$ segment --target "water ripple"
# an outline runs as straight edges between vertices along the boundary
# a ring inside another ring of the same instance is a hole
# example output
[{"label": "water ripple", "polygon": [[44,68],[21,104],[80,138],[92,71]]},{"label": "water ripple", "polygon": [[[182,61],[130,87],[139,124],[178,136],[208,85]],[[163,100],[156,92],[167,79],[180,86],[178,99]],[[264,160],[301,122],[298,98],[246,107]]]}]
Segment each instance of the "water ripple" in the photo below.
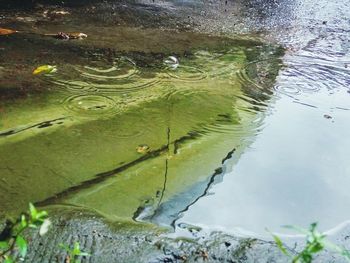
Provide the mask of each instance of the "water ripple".
[{"label": "water ripple", "polygon": [[49,81],[71,92],[80,93],[98,93],[106,95],[109,94],[116,94],[127,93],[140,90],[154,85],[160,81],[155,75],[148,76],[139,70],[133,61],[125,57],[115,59],[114,63],[99,61],[91,61],[91,65],[62,65],[59,69],[57,73],[47,76]]},{"label": "water ripple", "polygon": [[274,87],[277,92],[294,98],[297,96],[304,94],[312,94],[321,91],[326,91],[330,93],[343,88],[347,88],[349,84],[350,72],[342,63],[329,61],[324,59],[312,59],[308,56],[296,56],[289,60],[286,61],[287,66],[281,73],[278,79],[278,84]]},{"label": "water ripple", "polygon": [[105,96],[99,95],[75,95],[77,96],[72,96],[65,99],[63,103],[65,108],[69,111],[77,114],[81,116],[94,116],[109,115],[113,115],[119,112],[120,110],[115,100],[111,98]]},{"label": "water ripple", "polygon": [[[281,66],[280,62],[273,59],[263,59],[261,60],[253,61],[247,64],[237,72],[238,77],[240,82],[245,85],[248,84],[252,84],[257,90],[263,91],[270,87],[271,82],[273,75],[278,73],[279,67]],[[270,69],[272,64],[276,69]]]},{"label": "water ripple", "polygon": [[199,81],[206,78],[207,76],[207,74],[205,72],[198,68],[190,66],[185,66],[181,65],[176,68],[176,69],[169,71],[168,70],[168,75],[172,78],[183,81]]}]

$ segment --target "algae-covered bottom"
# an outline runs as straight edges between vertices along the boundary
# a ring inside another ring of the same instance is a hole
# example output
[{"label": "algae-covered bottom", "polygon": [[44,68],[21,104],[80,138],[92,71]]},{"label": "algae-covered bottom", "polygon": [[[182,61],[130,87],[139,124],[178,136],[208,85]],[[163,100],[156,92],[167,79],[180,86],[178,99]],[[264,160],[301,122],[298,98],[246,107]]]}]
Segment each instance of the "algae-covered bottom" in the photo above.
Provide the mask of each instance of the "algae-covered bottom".
[{"label": "algae-covered bottom", "polygon": [[[142,39],[135,50],[134,28],[129,35],[134,47],[133,51],[111,49],[94,40],[72,41],[61,41],[34,34],[21,33],[3,37],[6,41],[0,60],[3,80],[0,84],[1,96],[0,168],[1,173],[0,206],[1,214],[14,214],[24,209],[29,201],[41,205],[61,204],[92,209],[111,219],[121,218],[148,221],[170,226],[182,211],[205,194],[211,185],[217,182],[222,175],[222,164],[229,159],[236,160],[254,137],[271,94],[270,87],[280,67],[280,49],[251,40],[221,38],[192,34],[193,43],[187,43],[188,33],[172,33],[174,48],[153,47],[152,51],[144,52]],[[57,71],[50,74],[32,75],[32,69],[43,64],[56,65]],[[123,28],[125,41],[127,29]]]}]

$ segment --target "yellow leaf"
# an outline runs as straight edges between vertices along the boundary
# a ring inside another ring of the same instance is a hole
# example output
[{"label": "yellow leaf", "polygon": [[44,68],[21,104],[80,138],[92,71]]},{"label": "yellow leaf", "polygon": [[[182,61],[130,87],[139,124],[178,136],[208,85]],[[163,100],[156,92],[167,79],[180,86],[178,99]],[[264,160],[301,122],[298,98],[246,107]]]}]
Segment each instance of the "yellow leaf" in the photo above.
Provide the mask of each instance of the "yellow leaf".
[{"label": "yellow leaf", "polygon": [[42,65],[44,66],[40,66],[36,68],[33,72],[34,75],[43,74],[47,74],[55,72],[57,70],[56,66],[46,65]]},{"label": "yellow leaf", "polygon": [[6,35],[16,33],[17,31],[9,29],[1,28],[0,29],[0,35]]},{"label": "yellow leaf", "polygon": [[137,152],[141,154],[145,154],[145,153],[149,152],[150,148],[147,144],[143,144],[139,145],[136,149]]}]

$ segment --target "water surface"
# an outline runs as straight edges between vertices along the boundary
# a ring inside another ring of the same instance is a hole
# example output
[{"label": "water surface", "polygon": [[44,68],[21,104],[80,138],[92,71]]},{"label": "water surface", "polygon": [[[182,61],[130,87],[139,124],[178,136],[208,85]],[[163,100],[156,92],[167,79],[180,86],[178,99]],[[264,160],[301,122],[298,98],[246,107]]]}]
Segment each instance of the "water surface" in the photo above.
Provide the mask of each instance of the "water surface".
[{"label": "water surface", "polygon": [[[305,226],[317,220],[322,230],[331,230],[349,220],[348,186],[349,182],[349,86],[349,3],[322,1],[315,5],[314,1],[252,1],[220,3],[218,9],[205,10],[201,1],[192,6],[191,1],[168,3],[170,7],[192,10],[195,29],[212,32],[259,32],[259,42],[256,34],[230,38],[183,32],[160,30],[146,24],[142,29],[123,25],[113,14],[97,16],[94,9],[84,9],[86,13],[72,9],[70,18],[48,17],[39,10],[30,15],[19,11],[12,16],[4,14],[4,25],[24,32],[1,39],[0,73],[1,121],[0,125],[1,213],[15,213],[31,200],[40,205],[60,205],[86,207],[113,219],[125,218],[174,227],[182,234],[194,225],[210,229],[219,229],[245,235],[266,237],[265,227],[281,233],[280,225],[291,224]],[[89,37],[83,41],[61,41],[45,37],[40,34],[69,30],[81,32],[81,23]],[[30,71],[42,64],[57,64],[58,72],[49,76],[33,77]],[[133,22],[150,21],[152,12],[164,10],[157,6],[147,9],[145,20]],[[176,66],[165,63],[169,56],[178,57],[180,64]],[[285,54],[279,44],[286,48]]]},{"label": "water surface", "polygon": [[[227,163],[226,167],[228,171],[223,177],[223,182],[212,188],[207,196],[189,208],[177,222],[180,226],[186,223],[213,229],[219,229],[244,235],[265,237],[270,235],[265,230],[288,233],[279,226],[291,224],[306,227],[312,222],[319,222],[320,230],[332,232],[349,221],[349,194],[347,189],[350,183],[349,146],[350,101],[349,86],[350,75],[349,66],[350,57],[349,48],[349,20],[347,14],[350,10],[348,1],[330,2],[323,1],[315,6],[313,1],[282,1],[278,3],[262,3],[261,7],[270,15],[266,16],[261,15],[258,20],[247,16],[245,21],[251,26],[259,21],[258,27],[263,27],[268,38],[272,37],[290,47],[283,58],[283,66],[273,86],[274,94],[259,132],[254,141],[242,155],[237,164]],[[282,20],[281,9],[285,15]],[[256,9],[252,4],[251,9]]]},{"label": "water surface", "polygon": [[[193,34],[193,43],[187,44],[188,33],[173,35],[176,42],[165,51],[162,45],[152,51],[145,49],[141,38],[138,50],[110,49],[111,42],[119,40],[110,36],[105,47],[94,38],[85,41],[65,42],[36,34],[20,33],[7,37],[1,60],[3,73],[1,106],[2,110],[0,146],[2,186],[0,207],[3,214],[16,213],[30,201],[40,205],[66,205],[91,209],[113,219],[121,218],[150,221],[170,227],[180,212],[203,195],[221,169],[223,160],[232,158],[238,159],[258,130],[271,94],[270,85],[274,80],[281,65],[279,58],[283,52],[279,46],[267,45],[255,40],[220,38]],[[55,65],[58,71],[51,74],[36,76],[31,75],[32,69],[41,64]],[[134,29],[124,37],[134,44]],[[257,82],[253,81],[259,73],[266,75]],[[173,64],[168,56],[175,56],[179,63]],[[11,56],[14,61],[8,63]]]}]

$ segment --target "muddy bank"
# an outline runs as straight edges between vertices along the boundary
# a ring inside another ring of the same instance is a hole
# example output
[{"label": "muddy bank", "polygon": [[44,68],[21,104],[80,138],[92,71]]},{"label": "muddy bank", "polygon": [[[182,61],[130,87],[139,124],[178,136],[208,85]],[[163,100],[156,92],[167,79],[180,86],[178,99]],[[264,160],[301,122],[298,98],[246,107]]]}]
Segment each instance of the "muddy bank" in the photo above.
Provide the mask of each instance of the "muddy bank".
[{"label": "muddy bank", "polygon": [[[2,3],[1,9],[7,10],[1,13],[1,23],[21,27],[25,25],[32,26],[32,29],[52,23],[58,24],[63,23],[67,25],[73,21],[79,19],[96,26],[129,26],[145,28],[166,29],[216,34],[259,33],[268,30],[289,27],[295,18],[294,10],[298,7],[298,1],[259,1],[255,0],[245,1],[224,1],[160,0],[144,0],[130,1],[125,0],[121,1],[44,1],[24,2],[28,5],[19,4],[12,1]],[[278,15],[283,12],[283,18]],[[106,34],[113,33],[106,30]]]},{"label": "muddy bank", "polygon": [[[187,226],[188,236],[173,238],[168,230],[164,228],[159,228],[149,224],[137,223],[123,220],[115,222],[109,222],[94,212],[84,210],[59,207],[51,207],[49,210],[53,224],[52,228],[45,236],[41,237],[34,233],[30,236],[29,253],[23,262],[65,262],[67,254],[59,248],[59,243],[70,244],[79,241],[82,251],[92,254],[88,257],[81,257],[82,262],[94,262],[98,263],[117,262],[143,262],[147,263],[176,262],[234,262],[238,263],[261,262],[272,262],[281,263],[290,261],[277,247],[274,242],[251,238],[236,237],[219,231],[209,232],[193,226]],[[342,257],[325,251],[315,258],[315,262],[346,262]],[[290,249],[290,254],[295,254],[296,250]],[[347,239],[346,235],[338,238]]]},{"label": "muddy bank", "polygon": [[80,210],[67,210],[63,208],[57,208],[51,212],[53,223],[53,227],[48,234],[42,237],[38,235],[32,236],[33,240],[29,246],[29,253],[23,262],[64,262],[66,255],[59,247],[60,243],[72,244],[76,241],[80,242],[81,250],[91,253],[90,257],[82,258],[82,262],[96,262],[100,263],[109,262],[194,262],[287,262],[279,250],[273,243],[255,239],[247,239],[234,237],[230,235],[218,232],[203,235],[199,233],[191,238],[168,238],[166,229],[160,229],[148,224],[136,224],[132,222],[122,221],[115,223],[107,222],[99,216],[91,212]]}]

